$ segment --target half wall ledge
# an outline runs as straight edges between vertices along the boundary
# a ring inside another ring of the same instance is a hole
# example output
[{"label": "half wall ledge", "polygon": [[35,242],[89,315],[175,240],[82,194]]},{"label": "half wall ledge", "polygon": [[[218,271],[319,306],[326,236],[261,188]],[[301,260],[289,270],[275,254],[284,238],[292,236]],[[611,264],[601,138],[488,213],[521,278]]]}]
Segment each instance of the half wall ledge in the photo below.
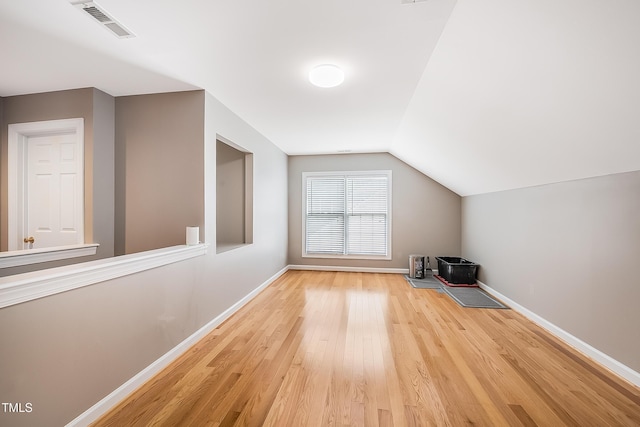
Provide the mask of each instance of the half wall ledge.
[{"label": "half wall ledge", "polygon": [[87,262],[0,278],[0,308],[6,307],[101,282],[125,276],[207,254],[208,243],[189,246],[182,245]]},{"label": "half wall ledge", "polygon": [[0,269],[38,263],[72,258],[93,255],[95,255],[99,244],[94,243],[92,244],[83,244],[36,249],[34,249],[0,252]]}]

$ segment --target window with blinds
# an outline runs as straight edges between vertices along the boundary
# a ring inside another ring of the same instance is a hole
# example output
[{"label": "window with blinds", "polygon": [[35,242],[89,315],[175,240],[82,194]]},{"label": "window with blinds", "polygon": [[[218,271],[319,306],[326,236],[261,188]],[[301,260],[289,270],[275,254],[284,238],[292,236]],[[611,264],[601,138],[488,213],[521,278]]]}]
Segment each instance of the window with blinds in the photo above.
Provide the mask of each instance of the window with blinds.
[{"label": "window with blinds", "polygon": [[375,258],[390,259],[390,211],[391,189],[391,171],[375,171],[373,172],[345,172],[307,173],[303,174],[304,202],[303,241],[303,256],[326,257]]}]

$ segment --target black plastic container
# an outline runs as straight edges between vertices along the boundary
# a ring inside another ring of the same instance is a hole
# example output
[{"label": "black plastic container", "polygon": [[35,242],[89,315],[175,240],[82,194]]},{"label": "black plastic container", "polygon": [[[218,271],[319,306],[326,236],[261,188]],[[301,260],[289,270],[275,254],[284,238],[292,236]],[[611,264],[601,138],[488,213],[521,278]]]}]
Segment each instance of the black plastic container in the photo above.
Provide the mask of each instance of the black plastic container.
[{"label": "black plastic container", "polygon": [[438,265],[438,275],[440,276],[448,282],[454,284],[476,284],[476,274],[478,265],[463,258],[457,257],[436,257]]}]

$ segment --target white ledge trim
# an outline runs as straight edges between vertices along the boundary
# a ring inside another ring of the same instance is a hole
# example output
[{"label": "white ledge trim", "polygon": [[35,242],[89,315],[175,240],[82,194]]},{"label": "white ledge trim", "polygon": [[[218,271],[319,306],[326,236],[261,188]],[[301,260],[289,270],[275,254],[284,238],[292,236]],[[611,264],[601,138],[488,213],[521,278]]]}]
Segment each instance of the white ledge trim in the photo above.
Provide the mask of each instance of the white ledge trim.
[{"label": "white ledge trim", "polygon": [[94,243],[92,244],[83,244],[46,248],[11,251],[5,252],[0,252],[0,268],[5,268],[32,264],[59,260],[84,256],[95,255],[99,244]]},{"label": "white ledge trim", "polygon": [[0,308],[6,307],[82,287],[128,275],[206,254],[208,245],[204,244],[190,246],[182,245],[88,262],[0,278]]}]

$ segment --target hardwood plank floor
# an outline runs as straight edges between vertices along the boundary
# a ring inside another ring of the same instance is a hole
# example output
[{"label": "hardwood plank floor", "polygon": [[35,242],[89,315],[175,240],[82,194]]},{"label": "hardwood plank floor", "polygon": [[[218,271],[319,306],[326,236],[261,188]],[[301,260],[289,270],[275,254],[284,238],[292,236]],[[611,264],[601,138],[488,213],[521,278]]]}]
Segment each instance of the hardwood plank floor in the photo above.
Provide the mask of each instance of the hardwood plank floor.
[{"label": "hardwood plank floor", "polygon": [[436,291],[411,288],[401,275],[385,274],[289,271],[177,360],[96,422],[94,426],[234,426],[464,426],[640,426],[640,390],[578,353],[514,311],[461,308],[447,296]]}]

